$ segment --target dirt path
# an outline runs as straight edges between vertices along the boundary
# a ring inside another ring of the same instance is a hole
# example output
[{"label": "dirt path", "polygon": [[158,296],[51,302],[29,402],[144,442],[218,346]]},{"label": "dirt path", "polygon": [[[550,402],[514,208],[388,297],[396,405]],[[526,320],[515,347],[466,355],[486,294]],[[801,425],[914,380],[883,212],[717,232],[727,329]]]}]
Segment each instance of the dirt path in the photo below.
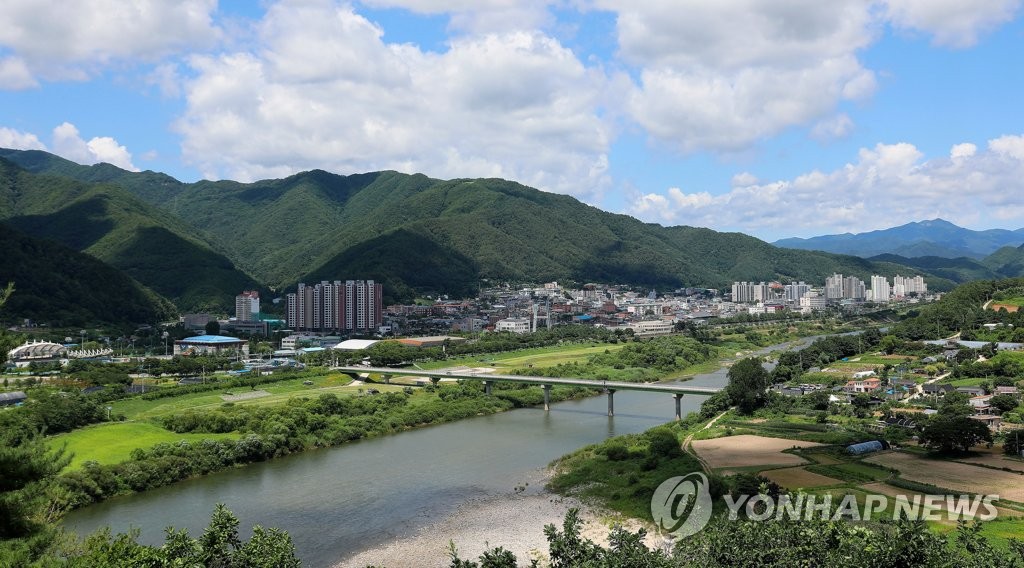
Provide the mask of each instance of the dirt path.
[{"label": "dirt path", "polygon": [[[711,469],[705,461],[692,447],[692,441],[693,435],[692,433],[687,436],[682,445],[682,449],[696,458],[706,472],[711,474]],[[706,430],[710,428],[722,417],[730,411],[726,410],[721,413],[706,424],[702,429]]]}]

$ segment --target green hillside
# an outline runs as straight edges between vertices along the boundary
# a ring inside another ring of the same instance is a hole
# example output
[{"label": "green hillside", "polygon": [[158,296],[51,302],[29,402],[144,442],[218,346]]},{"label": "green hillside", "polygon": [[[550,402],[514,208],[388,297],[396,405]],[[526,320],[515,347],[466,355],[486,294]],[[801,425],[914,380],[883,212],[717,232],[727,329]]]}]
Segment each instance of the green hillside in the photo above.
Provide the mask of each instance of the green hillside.
[{"label": "green hillside", "polygon": [[[183,183],[153,172],[131,173],[109,165],[81,166],[42,152],[6,151],[7,157],[34,171],[57,173],[89,181],[115,184],[141,199],[188,222],[197,234],[205,235],[238,266],[272,287],[287,288],[299,281],[340,278],[374,278],[384,282],[387,296],[409,298],[415,293],[438,292],[461,295],[471,292],[482,279],[522,281],[563,280],[626,283],[655,287],[702,286],[724,287],[734,280],[798,279],[818,283],[835,271],[867,279],[873,272],[890,276],[914,271],[904,266],[821,252],[782,249],[746,235],[686,227],[664,227],[590,207],[569,196],[548,193],[501,179],[434,180],[425,176],[385,172],[343,176],[315,170],[280,179],[244,184],[230,181]],[[930,279],[934,289],[949,288],[950,280]]]},{"label": "green hillside", "polygon": [[15,282],[16,290],[0,313],[0,320],[11,321],[27,318],[54,326],[76,326],[92,325],[98,322],[124,324],[152,323],[165,320],[174,315],[174,307],[167,301],[119,271],[88,255],[80,253],[56,242],[31,237],[0,223],[0,283]]},{"label": "green hillside", "polygon": [[1003,277],[1019,277],[1024,276],[1024,245],[1017,247],[1003,247],[981,261],[981,263]]},{"label": "green hillside", "polygon": [[32,174],[0,157],[0,218],[10,225],[30,235],[52,239],[104,261],[174,302],[180,309],[188,311],[210,309],[221,311],[232,309],[234,296],[240,291],[258,286],[256,281],[236,268],[227,257],[211,248],[197,231],[172,214],[148,204],[117,185],[84,183],[61,176]]},{"label": "green hillside", "polygon": [[978,261],[967,257],[951,258],[936,256],[907,257],[891,254],[883,254],[868,259],[877,262],[888,262],[913,267],[925,272],[960,283],[976,280],[987,280],[998,279],[1002,277],[999,273],[986,266],[985,261]]}]

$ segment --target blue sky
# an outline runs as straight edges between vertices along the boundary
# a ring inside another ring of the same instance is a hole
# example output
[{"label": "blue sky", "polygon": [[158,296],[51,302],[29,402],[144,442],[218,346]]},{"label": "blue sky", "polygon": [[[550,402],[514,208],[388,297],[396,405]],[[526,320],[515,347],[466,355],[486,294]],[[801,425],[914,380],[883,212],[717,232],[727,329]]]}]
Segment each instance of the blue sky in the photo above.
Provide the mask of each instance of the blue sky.
[{"label": "blue sky", "polygon": [[745,232],[766,239],[850,231],[859,232],[939,216],[970,228],[1024,228],[1024,118],[1019,101],[1024,100],[1024,26],[1020,1],[891,0],[781,1],[458,0],[144,1],[8,0],[0,30],[0,146],[45,149],[81,163],[107,161],[126,168],[160,170],[183,180],[226,178],[248,181],[319,168],[344,174],[383,169],[425,173],[435,177],[504,177],[652,222]]}]

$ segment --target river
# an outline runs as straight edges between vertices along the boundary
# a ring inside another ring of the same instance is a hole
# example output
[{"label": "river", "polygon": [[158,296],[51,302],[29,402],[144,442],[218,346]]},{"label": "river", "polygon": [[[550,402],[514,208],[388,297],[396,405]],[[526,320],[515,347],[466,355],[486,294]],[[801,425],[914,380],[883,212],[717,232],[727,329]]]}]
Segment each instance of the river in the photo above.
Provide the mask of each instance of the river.
[{"label": "river", "polygon": [[[608,417],[605,396],[553,404],[549,413],[535,407],[479,417],[300,454],[217,473],[138,494],[118,497],[68,514],[64,526],[83,535],[107,525],[116,533],[138,528],[142,543],[162,544],[164,527],[187,528],[194,537],[199,535],[208,522],[215,503],[224,503],[241,519],[245,539],[253,522],[286,530],[291,535],[305,567],[325,567],[378,544],[410,534],[459,507],[471,499],[506,494],[555,459],[578,448],[617,435],[640,432],[673,419],[674,407],[672,395],[618,391],[615,395],[615,417]],[[687,385],[719,387],[726,385],[726,368],[692,378]],[[683,414],[697,410],[705,396],[686,395],[682,401]],[[760,351],[765,353],[785,346],[774,346]],[[800,340],[805,346],[813,337]]]}]

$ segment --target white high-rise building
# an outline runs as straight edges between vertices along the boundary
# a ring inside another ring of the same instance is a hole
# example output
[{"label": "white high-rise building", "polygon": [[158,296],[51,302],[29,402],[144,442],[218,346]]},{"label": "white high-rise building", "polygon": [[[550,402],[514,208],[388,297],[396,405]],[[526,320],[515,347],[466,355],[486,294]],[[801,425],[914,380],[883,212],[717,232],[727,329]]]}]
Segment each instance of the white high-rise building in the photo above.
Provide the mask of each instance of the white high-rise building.
[{"label": "white high-rise building", "polygon": [[830,277],[826,278],[824,291],[826,300],[836,300],[844,298],[843,291],[843,274],[835,273]]},{"label": "white high-rise building", "polygon": [[922,276],[906,277],[895,275],[892,291],[895,296],[903,298],[913,293],[922,295],[927,293],[927,286]]},{"label": "white high-rise building", "polygon": [[873,275],[871,278],[871,301],[882,303],[889,302],[891,293],[890,285],[886,277],[877,275]]}]

